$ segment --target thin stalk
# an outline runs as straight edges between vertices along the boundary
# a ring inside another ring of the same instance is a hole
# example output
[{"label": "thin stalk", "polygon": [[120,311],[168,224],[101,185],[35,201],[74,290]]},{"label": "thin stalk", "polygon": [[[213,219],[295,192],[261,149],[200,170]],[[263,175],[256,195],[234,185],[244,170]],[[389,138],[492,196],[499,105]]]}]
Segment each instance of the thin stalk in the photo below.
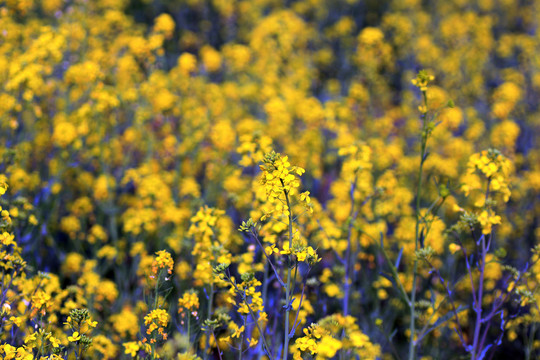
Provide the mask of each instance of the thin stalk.
[{"label": "thin stalk", "polygon": [[382,329],[381,328],[381,332],[384,334],[387,341],[389,345],[393,355],[396,360],[401,360],[401,359],[398,352],[393,343],[387,332]]},{"label": "thin stalk", "polygon": [[[533,345],[535,337],[536,329],[536,321],[533,320],[532,327],[530,331],[527,344],[526,355],[526,360],[530,360],[531,358],[531,354],[534,352]],[[535,289],[531,291],[531,290],[527,282],[526,281],[526,285],[527,289],[533,293],[536,293],[536,287]],[[540,308],[536,302],[534,302],[534,305],[537,311],[540,313]]]},{"label": "thin stalk", "polygon": [[[266,304],[267,297],[268,285],[269,281],[268,280],[268,262],[266,262],[264,266],[264,274],[262,288],[262,296],[263,304]],[[258,360],[262,360],[263,355],[263,351],[262,345],[263,347],[262,341],[258,346]],[[264,334],[261,333],[260,336],[264,338]]]},{"label": "thin stalk", "polygon": [[351,208],[349,216],[348,232],[347,239],[347,247],[345,261],[344,293],[343,306],[343,315],[344,317],[348,316],[350,289],[351,251],[351,246],[352,232],[353,226],[357,216],[357,211],[355,211],[354,200],[354,193],[356,188],[357,180],[357,176],[355,176],[355,180],[351,185],[350,194]]},{"label": "thin stalk", "polygon": [[401,299],[408,308],[412,307],[411,306],[411,302],[403,285],[400,278],[396,268],[390,259],[390,258],[386,251],[382,245],[382,237],[383,237],[382,233],[380,234],[381,238],[380,244],[370,235],[361,229],[357,228],[357,230],[370,239],[372,243],[377,245],[381,251],[385,260],[388,264],[390,268],[391,274],[392,277],[398,286],[399,294]]},{"label": "thin stalk", "polygon": [[531,359],[531,355],[533,352],[533,344],[535,336],[536,330],[536,322],[533,322],[532,327],[530,331],[527,344],[526,355],[526,360],[530,360]]},{"label": "thin stalk", "polygon": [[220,350],[218,341],[213,330],[211,330],[211,332],[215,340],[218,352],[219,359],[222,360],[222,357],[221,350]]},{"label": "thin stalk", "polygon": [[424,259],[427,263],[436,274],[439,279],[440,282],[444,288],[446,292],[456,320],[458,335],[463,346],[466,347],[466,345],[463,334],[462,329],[462,327],[459,320],[458,313],[454,302],[451,295],[451,292],[447,286],[438,269],[435,268],[431,262],[427,259]]},{"label": "thin stalk", "polygon": [[[291,286],[291,256],[289,253],[287,261],[287,271],[286,294],[286,309],[285,320],[284,339],[283,360],[288,360],[289,335],[289,314],[291,309],[290,304],[290,300],[291,292],[290,294]],[[288,194],[288,192],[284,190],[286,200],[289,213],[289,249],[292,249],[293,228],[292,225],[292,210]]]},{"label": "thin stalk", "polygon": [[[415,253],[418,251],[420,230],[420,202],[422,182],[423,167],[425,159],[426,146],[428,135],[427,122],[428,124],[427,113],[424,113],[421,140],[421,156],[418,174],[418,180],[416,198],[416,202],[415,215],[416,219],[415,232]],[[418,260],[415,255],[413,270],[413,281],[411,293],[410,310],[410,332],[409,355],[409,360],[414,360],[416,356],[415,327],[415,308],[416,294],[417,278]],[[425,89],[422,93],[425,106],[427,110],[427,97]]]},{"label": "thin stalk", "polygon": [[156,281],[155,292],[154,308],[152,309],[156,310],[158,307],[158,292],[159,282],[161,275],[161,271],[163,270],[160,270],[157,275]]},{"label": "thin stalk", "polygon": [[260,335],[260,337],[267,352],[267,354],[270,360],[273,360],[273,357],[267,344],[262,330],[260,327],[256,317],[255,316],[251,307],[247,301],[247,299],[244,294],[244,293],[239,290],[236,284],[230,277],[227,273],[225,275],[230,283],[232,284],[235,289],[235,291],[241,295],[243,300],[246,305],[251,316],[255,323]]},{"label": "thin stalk", "polygon": [[[464,245],[461,241],[459,237],[460,236],[456,234],[456,238],[463,253],[466,264],[470,282],[473,296],[473,303],[476,303],[477,299],[476,298],[476,292],[473,279],[472,274],[471,266],[469,261],[468,256],[466,249]],[[474,240],[474,236],[473,234],[473,238]]]},{"label": "thin stalk", "polygon": [[[297,327],[299,323],[298,319],[299,313],[300,312],[304,296],[306,283],[307,281],[307,275],[306,273],[305,280],[303,281],[302,290],[300,301],[297,310],[295,318],[291,332],[289,334],[289,338],[291,338],[293,337]],[[308,272],[309,274],[309,270],[310,270],[309,268]]]},{"label": "thin stalk", "polygon": [[[240,341],[239,351],[238,360],[242,360],[243,352],[243,345],[245,340],[245,336],[247,329],[247,315],[243,317],[244,323],[244,330],[242,334],[241,343]],[[245,296],[245,289],[244,291],[244,298]]]},{"label": "thin stalk", "polygon": [[269,263],[273,270],[279,283],[284,287],[285,287],[285,283],[282,280],[273,264],[270,259],[264,248],[261,243],[257,235],[252,231],[250,232],[252,236],[257,242],[266,258],[268,263]]},{"label": "thin stalk", "polygon": [[191,317],[191,313],[192,312],[188,311],[187,329],[187,333],[188,343],[191,344],[190,335],[191,335],[190,333],[191,327],[190,323]]},{"label": "thin stalk", "polygon": [[[357,215],[354,204],[354,193],[356,188],[357,180],[357,175],[351,185],[350,194],[351,208],[348,221],[349,221],[348,225],[347,246],[345,258],[345,266],[344,285],[343,312],[343,316],[346,317],[348,316],[349,310],[350,286],[351,287],[350,281],[351,259],[351,242],[353,225]],[[340,360],[345,360],[346,352],[344,348],[340,352]],[[345,336],[345,329],[343,329],[340,338],[342,341]]]},{"label": "thin stalk", "polygon": [[[210,285],[210,291],[208,297],[208,298],[207,319],[211,320],[211,315],[213,303],[213,298],[214,286],[212,282]],[[208,351],[210,342],[209,333],[208,333],[206,337],[206,341],[204,355],[204,360],[207,360],[209,355]]]},{"label": "thin stalk", "polygon": [[[3,299],[4,289],[5,281],[4,283],[5,276],[5,272],[6,271],[2,270],[2,277],[0,283],[1,281],[1,287],[0,294],[2,295],[2,299]],[[3,300],[1,303],[0,301],[0,306],[4,305],[3,304]]]},{"label": "thin stalk", "polygon": [[[81,340],[80,338],[77,342],[77,354],[76,358],[79,360],[81,359]],[[81,325],[79,321],[77,328],[77,330],[80,337],[81,335]]]},{"label": "thin stalk", "polygon": [[445,301],[445,299],[443,299],[439,304],[438,306],[434,308],[434,310],[426,322],[426,323],[422,328],[421,330],[417,332],[418,336],[417,341],[417,343],[420,343],[425,336],[429,333],[437,328],[437,327],[434,326],[430,328],[430,325],[433,319],[441,308]]},{"label": "thin stalk", "polygon": [[[17,271],[15,271],[11,277],[9,282],[6,288],[7,289],[9,289],[11,286],[13,282],[13,280],[17,275]],[[2,297],[0,300],[0,305],[3,305],[7,295],[7,291],[3,291],[2,296]],[[3,278],[2,280],[2,284],[4,284]]]},{"label": "thin stalk", "polygon": [[[482,325],[482,311],[483,293],[483,289],[485,270],[485,264],[487,252],[485,237],[486,238],[483,234],[481,237],[481,247],[480,270],[480,275],[477,300],[474,305],[474,309],[476,314],[475,328],[474,333],[473,344],[471,356],[471,360],[476,360],[477,354],[481,352],[482,348],[479,348],[480,333]],[[489,178],[488,181],[485,198],[487,204],[487,200],[489,196],[490,180]]]},{"label": "thin stalk", "polygon": [[481,255],[480,275],[477,300],[475,304],[475,310],[476,316],[474,336],[472,352],[471,357],[472,360],[475,360],[477,353],[479,353],[481,349],[477,349],[479,341],[479,337],[482,324],[482,311],[483,289],[485,266],[486,249],[485,242],[485,236],[482,236],[481,241],[482,250]]}]

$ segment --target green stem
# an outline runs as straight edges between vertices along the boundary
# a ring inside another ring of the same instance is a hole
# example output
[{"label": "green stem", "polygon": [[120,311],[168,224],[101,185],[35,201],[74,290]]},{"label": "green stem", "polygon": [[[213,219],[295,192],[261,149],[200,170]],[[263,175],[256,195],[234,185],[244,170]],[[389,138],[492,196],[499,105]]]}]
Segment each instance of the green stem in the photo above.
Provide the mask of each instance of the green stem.
[{"label": "green stem", "polygon": [[[210,320],[212,311],[213,299],[214,286],[211,282],[210,287],[209,298],[207,312],[207,319]],[[208,350],[210,342],[210,332],[208,332],[206,340],[204,355],[204,359],[207,360],[209,355]]]},{"label": "green stem", "polygon": [[533,351],[533,344],[535,336],[536,328],[536,321],[535,323],[533,319],[532,329],[531,327],[530,333],[528,339],[526,355],[526,360],[530,360],[531,359],[531,355]]},{"label": "green stem", "polygon": [[[356,219],[357,214],[355,211],[354,194],[356,187],[358,177],[356,174],[354,180],[351,185],[350,194],[351,207],[348,220],[347,248],[345,258],[345,266],[344,283],[343,287],[344,291],[343,306],[343,316],[346,318],[349,314],[349,303],[350,291],[351,283],[350,285],[351,269],[351,243],[353,226]],[[346,350],[342,349],[340,352],[340,360],[345,360],[346,354]],[[345,335],[345,329],[343,329],[340,338],[342,342]]]},{"label": "green stem", "polygon": [[154,308],[152,309],[156,310],[158,307],[158,292],[159,282],[161,275],[161,271],[163,270],[160,270],[157,275],[155,289],[155,293]]},{"label": "green stem", "polygon": [[475,305],[476,319],[471,360],[476,360],[477,353],[480,353],[481,349],[477,349],[478,345],[482,321],[482,307],[483,293],[484,273],[485,265],[486,251],[485,236],[482,236],[481,240],[482,240],[480,275],[478,292],[477,301]]},{"label": "green stem", "polygon": [[[81,340],[80,338],[77,342],[77,359],[80,360],[81,360]],[[81,337],[81,327],[79,322],[78,325],[77,329],[78,333],[78,336]]]},{"label": "green stem", "polygon": [[[266,304],[267,293],[268,287],[268,262],[266,262],[264,268],[264,275],[262,289],[262,294],[263,304]],[[263,355],[263,351],[262,345],[263,347],[262,341],[259,345],[258,350],[258,360],[262,360]],[[260,335],[264,340],[264,334],[261,333]]]},{"label": "green stem", "polygon": [[[419,246],[420,224],[420,202],[422,182],[423,165],[425,160],[425,154],[428,135],[427,122],[428,124],[427,113],[424,113],[423,118],[423,122],[421,138],[421,156],[418,174],[418,180],[416,198],[416,205],[415,214],[416,218],[415,233],[415,255],[418,250]],[[416,294],[417,278],[418,260],[414,255],[413,277],[413,281],[411,293],[410,310],[410,332],[409,355],[409,360],[414,360],[416,356],[415,325],[415,310]],[[427,110],[427,98],[426,91],[422,91],[424,105]]]},{"label": "green stem", "polygon": [[[287,261],[287,265],[288,271],[287,271],[286,294],[286,309],[285,320],[284,339],[283,360],[288,360],[289,335],[289,321],[290,305],[289,307],[291,292],[290,294],[291,286],[291,256],[289,253]],[[289,249],[291,252],[292,248],[293,229],[292,224],[292,210],[289,199],[288,192],[284,190],[286,200],[289,214]]]},{"label": "green stem", "polygon": [[[479,344],[480,337],[480,332],[482,324],[482,314],[483,292],[485,270],[485,266],[487,253],[486,243],[485,240],[486,236],[482,235],[481,238],[481,250],[479,282],[478,295],[475,304],[476,319],[475,326],[471,359],[476,360],[477,355],[482,351],[482,344]],[[486,206],[489,196],[490,190],[491,178],[488,179],[485,197],[485,202]],[[488,207],[488,217],[490,211]]]},{"label": "green stem", "polygon": [[187,334],[188,342],[190,345],[190,347],[191,347],[190,333],[190,329],[191,327],[190,323],[191,317],[191,312],[189,311],[187,311],[188,315],[187,326]]},{"label": "green stem", "polygon": [[251,316],[258,330],[263,344],[266,349],[267,354],[270,360],[273,360],[273,356],[270,352],[270,349],[267,344],[265,339],[264,334],[252,309],[248,302],[246,297],[245,297],[244,293],[239,290],[236,284],[227,273],[224,275],[226,276],[228,281],[232,284],[235,289],[236,292],[242,296],[242,299],[246,305]]},{"label": "green stem", "polygon": [[[245,336],[247,329],[247,315],[245,315],[243,321],[244,319],[244,331],[243,331],[241,340],[239,348],[239,353],[238,360],[242,360],[243,352],[243,345],[245,340]],[[247,302],[246,303],[247,305]]]}]

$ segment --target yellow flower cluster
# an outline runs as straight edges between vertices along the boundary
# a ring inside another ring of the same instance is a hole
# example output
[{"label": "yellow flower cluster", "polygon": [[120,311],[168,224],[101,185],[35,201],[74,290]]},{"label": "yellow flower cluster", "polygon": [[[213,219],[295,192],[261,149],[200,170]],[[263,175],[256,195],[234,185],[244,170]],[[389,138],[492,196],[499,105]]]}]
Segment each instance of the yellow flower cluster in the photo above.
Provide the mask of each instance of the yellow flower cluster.
[{"label": "yellow flower cluster", "polygon": [[278,153],[272,152],[265,155],[264,164],[259,166],[262,172],[261,178],[261,182],[265,187],[267,195],[271,200],[277,200],[281,198],[283,193],[294,194],[300,186],[300,183],[297,177],[302,175],[306,170],[296,166],[292,166],[288,160],[288,156],[282,156]]},{"label": "yellow flower cluster", "polygon": [[178,299],[178,301],[179,313],[183,314],[184,309],[189,311],[190,312],[195,312],[198,310],[199,306],[199,298],[196,292],[192,290],[192,291],[185,292],[182,297]]},{"label": "yellow flower cluster", "polygon": [[[540,89],[539,1],[374,1],[346,0],[250,1],[8,0],[0,2],[0,241],[0,358],[157,359],[280,358],[410,358],[420,354],[442,358],[491,356],[493,352],[516,352],[516,357],[538,357],[535,304],[540,303],[540,267],[528,247],[540,239],[538,198],[540,193],[540,110],[536,103]],[[505,298],[525,306],[509,327],[508,338],[497,346],[499,317],[488,318],[493,307],[507,320]],[[89,318],[79,323],[70,313],[80,314],[87,308]],[[435,348],[444,334],[450,334],[447,348]],[[481,312],[479,338],[474,340],[476,318]],[[256,219],[237,231],[242,219]],[[518,269],[503,265],[506,256]],[[391,343],[383,337],[396,331]]]},{"label": "yellow flower cluster", "polygon": [[157,252],[156,251],[156,256],[154,261],[152,264],[152,269],[153,273],[157,275],[159,270],[161,269],[165,269],[166,270],[168,274],[172,274],[172,271],[174,267],[174,262],[172,258],[170,253],[165,250],[161,250]]},{"label": "yellow flower cluster", "polygon": [[302,353],[308,353],[318,359],[332,359],[339,351],[343,351],[350,356],[358,356],[362,359],[377,359],[381,353],[379,346],[371,343],[368,336],[362,333],[355,322],[355,319],[349,316],[334,315],[323,319],[317,324],[313,324],[303,330],[304,336],[297,339],[294,345],[297,351],[294,354],[294,359],[302,359]]},{"label": "yellow flower cluster", "polygon": [[[513,170],[512,163],[497,150],[490,149],[471,155],[467,166],[468,170],[467,174],[463,178],[464,182],[461,187],[466,196],[470,195],[475,196],[475,206],[485,208],[479,213],[478,218],[484,234],[489,234],[492,230],[492,226],[501,223],[501,217],[494,213],[492,202],[493,194],[501,194],[503,202],[508,202],[511,193],[509,185],[510,176]],[[477,175],[478,173],[485,177],[487,182],[482,181]]]},{"label": "yellow flower cluster", "polygon": [[[280,254],[285,255],[293,254],[299,262],[307,262],[310,266],[322,260],[318,256],[316,251],[311,246],[307,246],[303,245],[297,241],[293,241],[292,249],[286,241],[283,245],[283,250],[279,251]],[[268,255],[278,251],[274,245],[266,246],[265,250]]]},{"label": "yellow flower cluster", "polygon": [[[263,160],[264,164],[260,165],[261,175],[261,184],[264,186],[268,200],[273,208],[265,213],[261,219],[263,220],[270,216],[272,213],[276,212],[278,216],[283,216],[288,217],[290,214],[290,204],[289,196],[297,195],[300,184],[298,177],[302,175],[305,171],[302,167],[291,166],[287,156],[282,156],[278,153],[272,152],[265,155]],[[302,196],[303,201],[307,204],[310,202],[310,198],[304,193]]]},{"label": "yellow flower cluster", "polygon": [[[167,338],[167,333],[165,332],[170,320],[170,317],[167,311],[163,309],[154,309],[144,317],[144,323],[146,327],[146,334],[149,335],[156,331],[165,341]],[[151,342],[155,342],[156,341],[154,337],[152,337]]]},{"label": "yellow flower cluster", "polygon": [[428,75],[428,74],[425,70],[421,70],[415,79],[411,80],[412,84],[418,87],[422,92],[426,92],[428,88],[428,84],[434,80],[435,79],[433,75]]},{"label": "yellow flower cluster", "polygon": [[487,178],[491,180],[495,191],[498,191],[503,184],[505,179],[509,174],[511,170],[511,162],[496,150],[491,149],[489,150],[485,150],[479,153],[473,154],[470,158],[467,166],[469,173],[473,173],[474,171],[478,170]]}]

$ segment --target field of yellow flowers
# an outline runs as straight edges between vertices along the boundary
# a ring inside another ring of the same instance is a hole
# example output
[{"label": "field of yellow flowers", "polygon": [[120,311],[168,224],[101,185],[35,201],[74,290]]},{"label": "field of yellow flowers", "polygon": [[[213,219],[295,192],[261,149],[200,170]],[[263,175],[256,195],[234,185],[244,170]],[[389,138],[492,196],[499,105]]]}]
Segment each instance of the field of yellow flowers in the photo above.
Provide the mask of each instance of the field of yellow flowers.
[{"label": "field of yellow flowers", "polygon": [[331,0],[0,0],[0,359],[331,360],[540,359],[540,0]]}]

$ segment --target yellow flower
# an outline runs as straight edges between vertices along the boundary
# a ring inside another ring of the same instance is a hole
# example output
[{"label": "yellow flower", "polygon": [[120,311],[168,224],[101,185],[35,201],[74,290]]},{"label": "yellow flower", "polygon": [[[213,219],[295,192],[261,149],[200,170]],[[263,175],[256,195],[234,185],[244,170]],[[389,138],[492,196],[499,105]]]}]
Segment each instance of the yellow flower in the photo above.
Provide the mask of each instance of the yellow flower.
[{"label": "yellow flower", "polygon": [[159,268],[160,269],[167,269],[168,274],[172,274],[172,271],[174,266],[174,262],[170,253],[164,250],[163,250],[156,252],[156,257],[152,265],[154,274],[157,274]]},{"label": "yellow flower", "polygon": [[341,294],[341,290],[338,285],[332,283],[324,286],[324,289],[326,293],[329,297],[342,297]]},{"label": "yellow flower", "polygon": [[158,333],[163,335],[165,338],[164,330],[167,326],[170,318],[166,310],[162,309],[153,310],[148,314],[144,317],[145,325],[148,327],[146,333],[151,334],[154,330],[158,330]]},{"label": "yellow flower", "polygon": [[279,253],[279,251],[275,245],[273,243],[272,245],[266,246],[265,249],[265,253],[269,256],[273,254],[274,253]]},{"label": "yellow flower", "polygon": [[49,339],[50,343],[52,344],[54,348],[58,348],[60,345],[60,340],[54,337],[55,336],[50,336]]},{"label": "yellow flower", "polygon": [[76,332],[73,332],[72,336],[69,336],[68,339],[70,342],[75,342],[81,339],[81,334],[80,336],[79,332],[75,331]]},{"label": "yellow flower", "polygon": [[[422,71],[419,71],[417,76],[415,79],[411,80],[412,84],[418,87],[422,92],[427,91],[428,85],[430,82],[434,80],[434,76],[430,75],[429,76],[425,70],[420,70]],[[426,112],[425,109],[420,109],[421,112]]]},{"label": "yellow flower", "polygon": [[231,336],[234,338],[240,338],[245,329],[243,325],[240,327],[233,323],[232,327],[233,329],[233,333]]},{"label": "yellow flower", "polygon": [[178,62],[178,66],[180,70],[181,74],[188,75],[193,72],[197,69],[197,60],[195,56],[189,53],[184,53],[179,57]]},{"label": "yellow flower", "polygon": [[194,290],[191,290],[185,293],[184,293],[183,297],[178,300],[179,314],[181,311],[182,313],[184,308],[190,311],[194,311],[198,309],[199,307],[199,298],[197,294]]},{"label": "yellow flower", "polygon": [[162,33],[168,38],[170,38],[173,34],[175,27],[175,23],[173,19],[170,15],[166,14],[161,14],[155,19],[154,30],[156,32]]},{"label": "yellow flower", "polygon": [[300,196],[301,201],[305,201],[308,205],[311,201],[310,196],[309,197],[310,193],[311,192],[308,191],[301,193]]},{"label": "yellow flower", "polygon": [[250,347],[254,347],[258,344],[258,340],[257,339],[249,338],[248,341],[248,346]]},{"label": "yellow flower", "polygon": [[140,349],[140,347],[138,343],[136,342],[127,342],[122,345],[125,347],[125,351],[124,352],[125,354],[129,354],[132,357],[136,357],[137,355],[137,353]]},{"label": "yellow flower", "polygon": [[453,254],[457,253],[456,252],[461,250],[461,246],[458,245],[454,243],[450,243],[452,244],[449,244],[449,251]]},{"label": "yellow flower", "polygon": [[384,36],[383,32],[379,29],[374,27],[365,27],[359,35],[358,38],[359,43],[366,46],[372,46],[383,41],[384,40]]},{"label": "yellow flower", "polygon": [[283,250],[280,251],[280,254],[284,255],[288,255],[291,254],[291,250],[289,246],[289,242],[285,242],[283,245]]},{"label": "yellow flower", "polygon": [[482,233],[485,235],[490,234],[492,230],[492,225],[500,224],[501,222],[501,217],[497,215],[493,214],[490,214],[487,210],[483,210],[478,217],[478,221],[479,221],[482,228]]},{"label": "yellow flower", "polygon": [[1,176],[0,178],[0,196],[5,194],[7,190],[8,186],[6,182],[1,180]]}]

